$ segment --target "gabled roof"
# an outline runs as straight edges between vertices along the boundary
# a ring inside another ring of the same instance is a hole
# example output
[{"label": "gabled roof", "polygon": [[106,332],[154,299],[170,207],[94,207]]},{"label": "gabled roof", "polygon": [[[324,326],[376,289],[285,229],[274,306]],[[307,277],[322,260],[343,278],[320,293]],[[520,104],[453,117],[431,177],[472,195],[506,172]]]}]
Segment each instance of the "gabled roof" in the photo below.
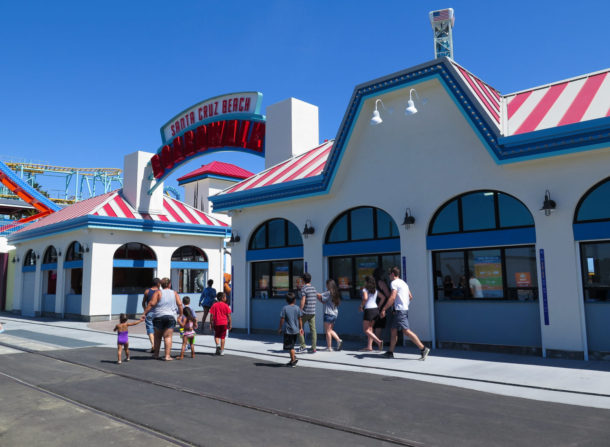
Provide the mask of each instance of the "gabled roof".
[{"label": "gabled roof", "polygon": [[[31,234],[36,237],[70,229],[76,226],[113,227],[144,231],[162,230],[183,232],[187,231],[200,233],[206,231],[221,235],[226,233],[229,229],[228,224],[186,204],[168,196],[163,196],[163,212],[159,214],[151,214],[139,213],[123,198],[121,190],[115,190],[68,206],[39,220],[16,232],[10,236],[10,240],[29,239]],[[192,228],[195,225],[201,226],[200,230]]]},{"label": "gabled roof", "polygon": [[180,185],[211,176],[217,176],[238,180],[245,179],[251,177],[253,173],[238,166],[232,164],[216,161],[214,161],[206,165],[203,165],[199,168],[179,178],[178,181]]},{"label": "gabled roof", "polygon": [[553,84],[503,96],[495,89],[449,58],[440,58],[421,65],[356,86],[336,138],[328,151],[317,160],[323,164],[311,176],[292,176],[287,168],[305,157],[310,157],[315,149],[286,161],[210,198],[216,211],[224,210],[328,193],[355,124],[367,100],[377,98],[389,91],[412,88],[431,79],[438,79],[496,163],[502,164],[609,146],[610,139],[610,69],[590,74]]}]

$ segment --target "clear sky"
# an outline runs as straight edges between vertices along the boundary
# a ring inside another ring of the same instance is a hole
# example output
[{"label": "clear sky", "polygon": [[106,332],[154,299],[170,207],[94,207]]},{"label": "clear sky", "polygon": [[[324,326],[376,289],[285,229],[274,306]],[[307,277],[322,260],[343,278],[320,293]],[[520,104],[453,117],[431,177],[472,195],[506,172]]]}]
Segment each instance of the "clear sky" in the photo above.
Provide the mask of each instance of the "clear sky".
[{"label": "clear sky", "polygon": [[[494,1],[378,0],[159,1],[153,0],[4,1],[0,2],[0,142],[0,159],[12,158],[75,167],[122,167],[124,155],[137,150],[154,152],[161,146],[159,127],[182,110],[209,97],[237,91],[260,91],[263,95],[263,113],[266,106],[292,96],[319,106],[321,140],[334,139],[355,85],[434,59],[429,11],[450,7],[455,9],[454,56],[456,61],[504,94],[606,68],[610,65],[606,22],[610,17],[610,1],[527,0]],[[264,167],[262,159],[238,153],[222,153],[198,157],[167,180],[165,185],[176,185],[175,178],[214,160],[228,161],[257,172]]]}]

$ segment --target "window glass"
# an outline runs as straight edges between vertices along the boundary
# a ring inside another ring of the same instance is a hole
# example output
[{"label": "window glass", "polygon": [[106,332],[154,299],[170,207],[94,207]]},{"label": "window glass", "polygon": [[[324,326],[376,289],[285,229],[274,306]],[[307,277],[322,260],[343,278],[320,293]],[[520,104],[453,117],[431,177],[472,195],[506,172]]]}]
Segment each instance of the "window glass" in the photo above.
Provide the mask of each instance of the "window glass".
[{"label": "window glass", "polygon": [[336,258],[330,258],[330,270],[331,276],[335,281],[340,291],[342,299],[349,299],[354,294],[352,293],[353,287],[353,259],[350,257],[338,257]]},{"label": "window glass", "polygon": [[365,283],[365,276],[373,276],[373,272],[378,266],[378,256],[374,256],[360,256],[355,258],[356,264],[356,284],[355,284],[357,291],[361,290]]},{"label": "window glass", "polygon": [[[67,269],[69,280],[69,284],[68,293],[71,294],[82,295],[82,288],[83,268],[75,268],[73,269]],[[148,284],[152,283],[150,281]]]},{"label": "window glass", "polygon": [[68,248],[65,261],[71,261],[82,260],[83,258],[83,248],[81,244],[79,242],[75,241],[76,242],[72,242]]},{"label": "window glass", "polygon": [[374,239],[375,235],[374,234],[373,208],[365,207],[367,208],[358,208],[351,211],[351,240],[357,240]]},{"label": "window glass", "polygon": [[494,192],[478,192],[476,193],[468,194],[461,197],[463,226],[463,231],[471,231],[489,229],[496,229],[494,197]]},{"label": "window glass", "polygon": [[399,237],[398,229],[393,219],[385,212],[383,210],[377,209],[377,238],[384,238]]},{"label": "window glass", "polygon": [[468,284],[472,298],[500,298],[504,296],[502,266],[501,253],[500,249],[493,249],[489,250],[472,250],[468,252],[468,266],[469,270],[466,274],[468,280]]},{"label": "window glass", "polygon": [[43,264],[50,264],[57,263],[57,253],[54,247],[52,246],[51,246],[46,249],[43,259]]},{"label": "window glass", "polygon": [[266,229],[266,225],[262,225],[256,232],[252,238],[250,244],[250,249],[263,249],[267,247]]},{"label": "window glass", "polygon": [[123,245],[117,249],[114,255],[114,259],[141,260],[156,260],[156,256],[150,247],[140,243],[131,242]]},{"label": "window glass", "polygon": [[26,254],[23,265],[26,266],[35,266],[36,264],[36,257],[34,251],[30,249]]},{"label": "window glass", "polygon": [[113,268],[112,291],[113,294],[140,294],[151,285],[154,277],[154,269],[150,268],[118,268]]},{"label": "window glass", "polygon": [[268,237],[269,239],[268,248],[275,248],[287,246],[286,245],[285,220],[281,219],[276,219],[268,222]]},{"label": "window glass", "polygon": [[610,301],[610,242],[601,242],[599,243],[593,243],[581,244],[581,258],[585,301]]},{"label": "window glass", "polygon": [[184,246],[179,248],[174,252],[172,256],[171,261],[184,262],[207,262],[207,258],[205,254],[202,250],[197,247],[193,246]]},{"label": "window glass", "polygon": [[272,283],[272,292],[274,296],[285,296],[290,290],[290,277],[289,262],[285,261],[276,261],[271,263]]},{"label": "window glass", "polygon": [[292,289],[297,290],[301,288],[304,284],[302,277],[304,272],[303,265],[304,264],[302,260],[296,260],[292,262]]},{"label": "window glass", "polygon": [[348,216],[349,215],[345,214],[337,220],[333,225],[329,233],[328,240],[329,243],[336,242],[342,242],[348,240]]},{"label": "window glass", "polygon": [[301,234],[298,228],[291,222],[287,222],[288,232],[288,245],[291,246],[299,246],[303,245]]},{"label": "window glass", "polygon": [[452,252],[438,252],[434,254],[435,280],[435,295],[437,299],[463,299],[469,297],[470,293],[465,273],[464,252],[460,251]]},{"label": "window glass", "polygon": [[57,271],[55,270],[47,270],[46,275],[45,274],[44,279],[46,283],[46,287],[42,286],[44,291],[46,288],[46,293],[52,295],[56,294],[57,275]]},{"label": "window glass", "polygon": [[437,234],[457,232],[460,231],[458,211],[458,201],[456,199],[445,206],[436,217],[432,227],[431,234]]},{"label": "window glass", "polygon": [[610,200],[608,199],[610,196],[610,180],[608,180],[591,191],[582,202],[577,212],[577,222],[582,221],[595,220],[610,219]]},{"label": "window glass", "polygon": [[505,255],[506,274],[507,292],[507,298],[515,300],[536,300],[538,295],[537,290],[537,274],[536,255],[534,247],[517,247],[515,248],[505,248]]},{"label": "window glass", "polygon": [[391,254],[387,255],[382,255],[381,258],[382,259],[381,266],[385,275],[389,278],[389,274],[388,273],[391,268],[395,266],[401,268],[401,272],[402,270],[400,256],[399,254]]},{"label": "window glass", "polygon": [[201,269],[176,269],[172,271],[172,287],[179,293],[200,293],[203,291],[203,287],[205,275],[205,271]]},{"label": "window glass", "polygon": [[500,227],[504,228],[520,226],[533,226],[534,222],[533,217],[529,211],[521,202],[514,198],[505,194],[498,193],[498,203],[499,209]]},{"label": "window glass", "polygon": [[270,297],[270,262],[260,262],[258,263],[253,263],[253,294],[254,298],[265,299]]}]

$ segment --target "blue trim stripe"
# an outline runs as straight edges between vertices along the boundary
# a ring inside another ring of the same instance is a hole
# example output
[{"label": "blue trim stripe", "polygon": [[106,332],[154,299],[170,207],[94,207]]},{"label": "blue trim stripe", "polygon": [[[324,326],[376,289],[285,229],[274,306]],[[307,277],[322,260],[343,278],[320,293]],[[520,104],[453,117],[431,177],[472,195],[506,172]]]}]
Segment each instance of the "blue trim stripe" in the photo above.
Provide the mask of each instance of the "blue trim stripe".
[{"label": "blue trim stripe", "polygon": [[400,252],[400,241],[397,237],[396,239],[378,240],[325,244],[323,246],[323,256],[334,256],[349,255],[370,254]]},{"label": "blue trim stripe", "polygon": [[256,261],[280,259],[286,259],[303,258],[303,246],[299,246],[295,247],[287,247],[267,249],[257,250],[248,250],[246,256],[246,261]]},{"label": "blue trim stripe", "polygon": [[23,266],[22,268],[22,272],[32,272],[36,271],[36,267],[35,265],[33,266]]},{"label": "blue trim stripe", "polygon": [[573,228],[574,240],[579,241],[593,240],[604,239],[610,239],[610,220],[605,222],[597,222],[585,223],[573,224]]},{"label": "blue trim stripe", "polygon": [[454,249],[458,248],[481,247],[505,245],[535,244],[536,240],[535,232],[535,228],[522,228],[520,229],[511,229],[487,231],[431,236],[427,236],[427,249],[431,250]]},{"label": "blue trim stripe", "polygon": [[48,270],[56,270],[58,265],[57,263],[50,263],[48,264],[42,264],[41,266],[41,270],[45,271]]},{"label": "blue trim stripe", "polygon": [[122,268],[157,268],[157,260],[141,260],[119,259],[114,259],[113,262],[113,267]]},{"label": "blue trim stripe", "polygon": [[64,269],[83,268],[83,261],[81,260],[77,260],[79,261],[69,261],[64,263]]},{"label": "blue trim stripe", "polygon": [[171,264],[171,268],[174,269],[208,269],[208,262],[194,262],[176,261],[172,261]]}]

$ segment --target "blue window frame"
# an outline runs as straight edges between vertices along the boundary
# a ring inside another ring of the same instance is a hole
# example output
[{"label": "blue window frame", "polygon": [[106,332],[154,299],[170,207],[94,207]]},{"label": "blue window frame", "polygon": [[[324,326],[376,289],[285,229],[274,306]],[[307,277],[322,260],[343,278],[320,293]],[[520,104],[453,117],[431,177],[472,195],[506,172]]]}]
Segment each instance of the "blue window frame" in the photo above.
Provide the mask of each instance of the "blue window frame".
[{"label": "blue window frame", "polygon": [[610,178],[599,183],[590,189],[581,199],[577,206],[574,221],[574,223],[610,221]]},{"label": "blue window frame", "polygon": [[384,211],[380,209],[371,207],[357,207],[344,212],[335,219],[327,231],[326,242],[328,244],[361,241],[367,241],[383,239],[399,239],[399,234],[398,229],[393,219]]}]

